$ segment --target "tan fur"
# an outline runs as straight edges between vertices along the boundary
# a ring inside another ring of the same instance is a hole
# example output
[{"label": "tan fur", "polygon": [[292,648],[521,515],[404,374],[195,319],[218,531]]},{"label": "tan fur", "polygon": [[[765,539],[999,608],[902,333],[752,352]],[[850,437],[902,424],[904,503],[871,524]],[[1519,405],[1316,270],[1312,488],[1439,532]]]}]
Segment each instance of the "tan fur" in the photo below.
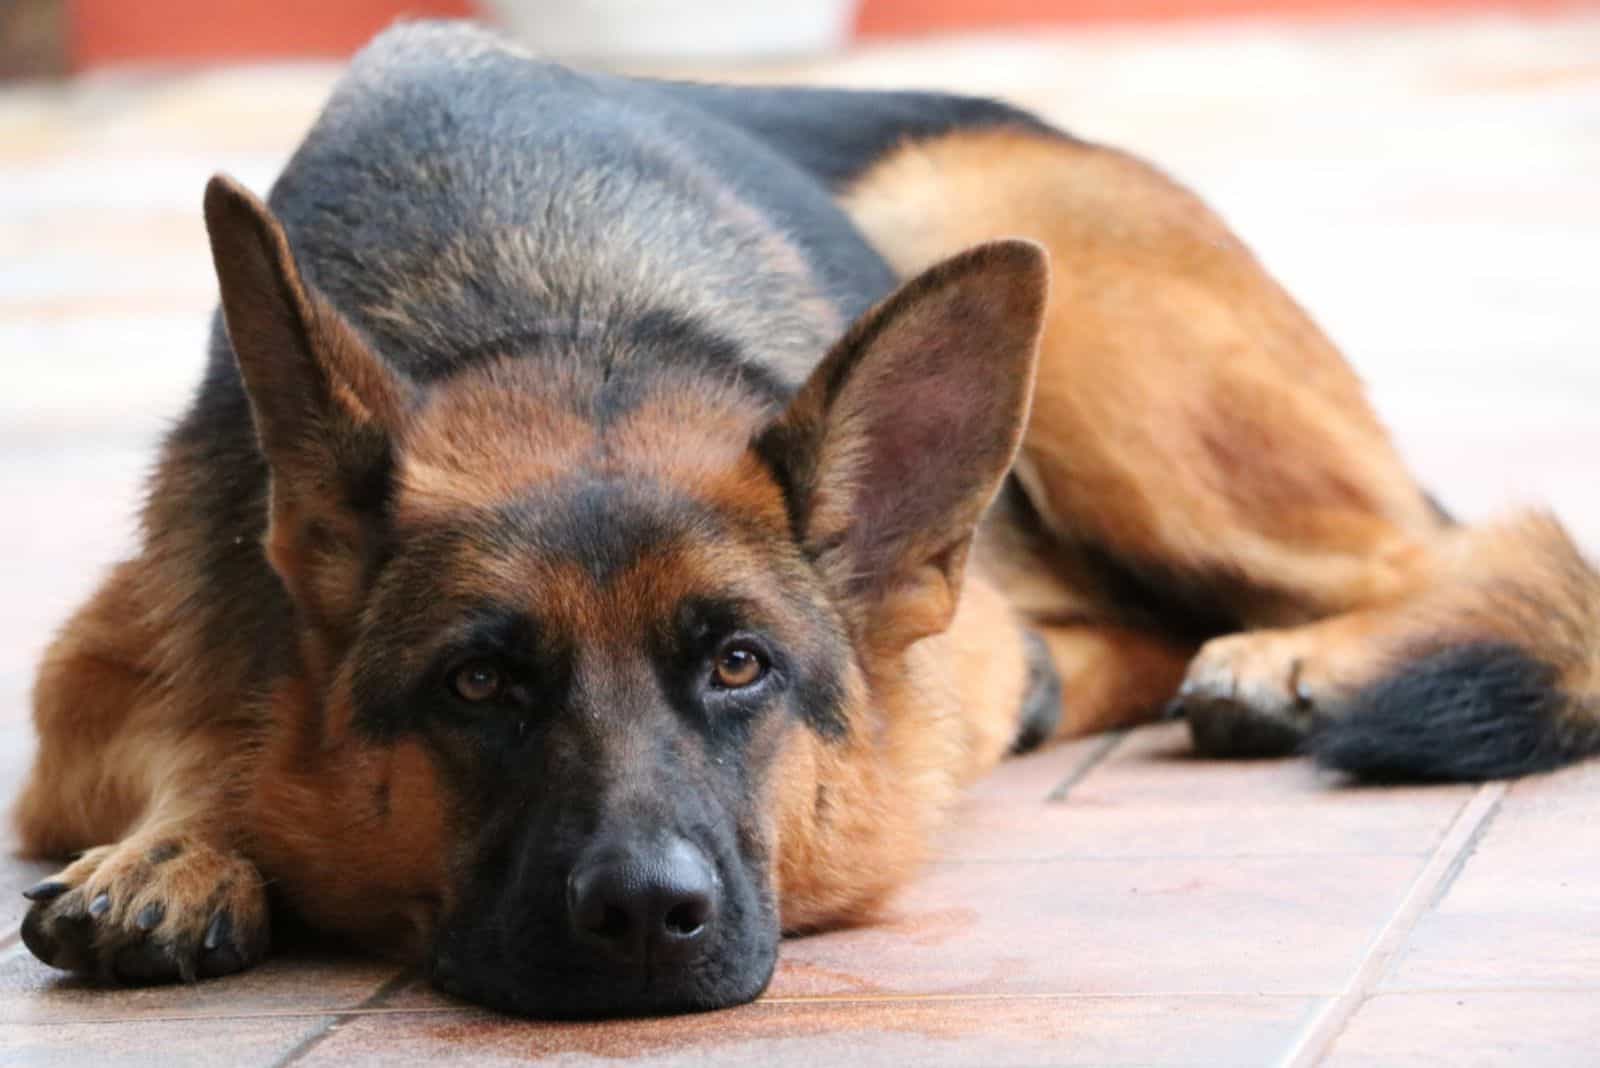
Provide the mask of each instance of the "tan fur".
[{"label": "tan fur", "polygon": [[1339,708],[1343,699],[1393,673],[1409,659],[1467,644],[1489,642],[1521,647],[1534,637],[1538,656],[1556,670],[1561,690],[1580,695],[1600,693],[1600,652],[1591,639],[1600,629],[1600,604],[1593,573],[1558,524],[1547,516],[1531,514],[1442,534],[1430,559],[1432,568],[1414,596],[1293,627],[1267,629],[1216,639],[1206,645],[1188,671],[1187,687],[1205,696],[1218,695],[1305,727],[1318,709]]},{"label": "tan fur", "polygon": [[1171,698],[1183,678],[1194,653],[1194,645],[1115,624],[1084,622],[1061,624],[1040,623],[1036,625],[1060,673],[1064,697],[1061,721],[1056,733],[1057,737],[1075,737],[1144,723]]},{"label": "tan fur", "polygon": [[[248,768],[250,753],[239,751],[237,719],[204,716],[191,695],[175,690],[148,658],[159,645],[144,628],[149,609],[139,598],[136,564],[124,564],[72,619],[46,653],[34,691],[35,725],[41,744],[13,814],[24,856],[77,858],[53,879],[70,887],[57,907],[82,911],[103,896],[110,910],[104,918],[102,938],[115,939],[149,907],[160,907],[160,919],[148,937],[164,942],[199,941],[219,909],[229,910],[242,947],[259,955],[266,945],[269,928],[265,890],[258,869],[243,852],[245,834],[236,809],[239,777]],[[62,965],[97,972],[95,961],[68,961]]]},{"label": "tan fur", "polygon": [[1014,235],[1040,240],[1050,252],[1054,277],[1041,350],[1034,412],[1015,471],[1051,537],[1042,541],[1021,534],[1007,514],[992,519],[983,542],[987,564],[1022,611],[1040,626],[1066,676],[1066,735],[1149,718],[1179,686],[1183,645],[1102,624],[1117,617],[1077,547],[1094,546],[1165,575],[1197,577],[1249,627],[1279,628],[1217,639],[1199,653],[1184,689],[1220,699],[1233,715],[1291,706],[1318,695],[1329,705],[1428,648],[1500,639],[1556,664],[1570,693],[1600,695],[1595,635],[1600,632],[1600,581],[1552,520],[1528,518],[1465,532],[1447,529],[1407,472],[1348,366],[1317,327],[1203,204],[1142,161],[1102,147],[1002,127],[906,144],[870,168],[841,196],[843,205],[889,260],[906,273],[972,242]]},{"label": "tan fur", "polygon": [[411,958],[423,949],[441,910],[449,906],[450,837],[453,811],[433,763],[413,740],[385,747],[365,744],[350,730],[347,717],[332,716],[320,736],[314,731],[308,696],[291,684],[276,694],[271,704],[272,728],[241,817],[250,831],[251,852],[267,872],[295,872],[280,886],[301,916],[324,929],[342,932],[394,957]]},{"label": "tan fur", "polygon": [[1040,240],[1051,253],[1053,284],[1043,337],[1035,406],[1017,471],[1047,523],[1068,540],[1087,539],[1136,559],[1174,563],[1197,571],[1262,576],[1270,586],[1247,609],[1251,622],[1278,623],[1353,607],[1406,589],[1411,558],[1437,524],[1366,403],[1357,380],[1317,328],[1201,203],[1138,160],[1111,150],[1002,129],[911,144],[870,169],[842,198],[845,208],[898,269],[909,272],[972,242],[1014,234]]},{"label": "tan fur", "polygon": [[931,836],[960,790],[1000,760],[1012,743],[1027,674],[1017,619],[998,589],[978,575],[970,575],[950,628],[869,671],[853,717],[858,727],[843,747],[806,732],[792,732],[775,778],[775,808],[778,824],[777,877],[785,931],[800,932],[871,921],[888,897],[924,863]]}]

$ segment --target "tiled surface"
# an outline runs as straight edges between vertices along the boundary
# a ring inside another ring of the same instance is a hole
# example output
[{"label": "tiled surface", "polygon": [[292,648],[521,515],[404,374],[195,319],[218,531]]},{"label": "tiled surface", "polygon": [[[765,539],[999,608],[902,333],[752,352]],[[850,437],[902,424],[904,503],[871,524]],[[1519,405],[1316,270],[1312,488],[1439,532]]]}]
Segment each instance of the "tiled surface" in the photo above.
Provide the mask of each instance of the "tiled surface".
[{"label": "tiled surface", "polygon": [[0,1024],[56,1024],[185,1018],[302,1015],[357,1009],[394,979],[394,967],[382,962],[324,955],[302,948],[228,980],[175,988],[152,987],[126,990],[108,997],[104,988],[90,982],[64,978],[41,966],[20,944],[0,958]]},{"label": "tiled surface", "polygon": [[[790,942],[770,993],[757,1005],[708,1017],[598,1025],[545,1025],[497,1019],[433,994],[389,966],[300,950],[249,975],[189,988],[112,992],[54,978],[15,940],[21,889],[45,869],[0,858],[0,1065],[381,1063],[896,1064],[1562,1064],[1592,1063],[1600,1015],[1600,837],[1593,833],[1600,763],[1506,787],[1346,791],[1299,763],[1210,764],[1188,756],[1181,727],[1079,742],[1014,762],[975,789],[939,842],[936,860],[877,926]],[[1600,547],[1600,293],[1592,253],[1600,244],[1600,17],[1533,22],[1488,17],[1423,24],[1238,25],[969,40],[878,49],[805,70],[755,73],[867,85],[942,84],[1008,95],[1085,134],[1153,156],[1212,200],[1351,353],[1424,480],[1467,517],[1518,501],[1551,501],[1591,550]],[[314,112],[334,73],[323,66],[100,77],[68,87],[0,92],[0,568],[0,794],[13,791],[27,760],[26,692],[32,664],[52,629],[132,540],[139,481],[153,442],[195,380],[213,292],[197,207],[206,176],[222,168],[262,190]]]},{"label": "tiled surface", "polygon": [[1200,1066],[1265,1062],[1291,1037],[1308,1012],[1305,998],[1041,998],[924,1000],[769,1001],[710,1017],[677,1018],[644,1026],[611,1024],[530,1026],[476,1014],[368,1015],[342,1025],[298,1063],[330,1067],[395,1064],[397,1049],[428,1063],[487,1065],[524,1064],[531,1060],[560,1065],[652,1064],[680,1066],[813,1065],[1023,1066],[1145,1064],[1151,1049],[1182,1050],[1181,1062]]},{"label": "tiled surface", "polygon": [[787,947],[798,974],[786,972],[773,987],[778,992],[838,994],[859,983],[893,994],[1057,993],[1198,994],[1316,994],[1336,990],[1423,864],[1417,857],[1348,855],[1320,865],[1296,856],[1248,857],[1214,856],[1059,861],[963,865],[936,864],[902,896],[894,919],[863,931],[815,936]]},{"label": "tiled surface", "polygon": [[1469,1068],[1530,1064],[1580,1066],[1593,1064],[1600,1009],[1600,992],[1592,989],[1577,991],[1403,994],[1381,995],[1364,1004],[1323,1063],[1336,1068],[1420,1068],[1447,1064]]},{"label": "tiled surface", "polygon": [[246,1068],[276,1064],[288,1053],[319,1035],[333,1021],[316,1017],[285,1017],[277,1018],[228,1019],[196,1025],[184,1020],[156,1020],[107,1024],[90,1022],[25,1026],[0,1024],[0,1064],[42,1068],[83,1068],[87,1065],[122,1064],[158,1064],[165,1068]]}]

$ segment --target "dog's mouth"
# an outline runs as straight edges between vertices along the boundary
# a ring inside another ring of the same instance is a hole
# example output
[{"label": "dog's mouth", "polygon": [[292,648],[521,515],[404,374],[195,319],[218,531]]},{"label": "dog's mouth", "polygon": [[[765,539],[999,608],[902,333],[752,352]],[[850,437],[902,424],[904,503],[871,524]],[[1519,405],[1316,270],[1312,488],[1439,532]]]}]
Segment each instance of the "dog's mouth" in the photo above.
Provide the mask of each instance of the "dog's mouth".
[{"label": "dog's mouth", "polygon": [[572,969],[544,973],[502,968],[484,968],[481,962],[464,962],[448,955],[435,955],[429,964],[428,979],[441,992],[506,1014],[534,1019],[569,1020],[667,1016],[729,1008],[755,1000],[766,988],[776,967],[777,938],[742,961],[720,962],[709,960],[699,969],[674,966],[650,967],[631,977]]},{"label": "dog's mouth", "polygon": [[779,937],[773,894],[736,865],[718,864],[683,838],[670,838],[643,845],[608,845],[588,850],[560,876],[552,871],[533,881],[534,893],[517,886],[482,890],[444,922],[429,954],[427,969],[431,983],[447,993],[513,1015],[560,1019],[666,1015],[726,1008],[753,1000],[767,987],[776,965]]}]

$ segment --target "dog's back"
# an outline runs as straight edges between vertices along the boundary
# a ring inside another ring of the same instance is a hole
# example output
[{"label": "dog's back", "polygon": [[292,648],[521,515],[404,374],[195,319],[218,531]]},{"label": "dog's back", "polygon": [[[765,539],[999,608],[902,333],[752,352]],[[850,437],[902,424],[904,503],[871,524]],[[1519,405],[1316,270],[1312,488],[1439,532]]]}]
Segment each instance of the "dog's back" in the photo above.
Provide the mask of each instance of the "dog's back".
[{"label": "dog's back", "polygon": [[321,118],[272,191],[270,205],[283,222],[307,278],[371,338],[384,357],[415,378],[433,379],[478,356],[513,352],[552,335],[606,331],[694,331],[730,361],[794,386],[842,327],[892,287],[893,275],[814,180],[767,145],[692,105],[679,87],[579,73],[514,52],[501,42],[466,27],[421,24],[390,31],[358,56]]}]

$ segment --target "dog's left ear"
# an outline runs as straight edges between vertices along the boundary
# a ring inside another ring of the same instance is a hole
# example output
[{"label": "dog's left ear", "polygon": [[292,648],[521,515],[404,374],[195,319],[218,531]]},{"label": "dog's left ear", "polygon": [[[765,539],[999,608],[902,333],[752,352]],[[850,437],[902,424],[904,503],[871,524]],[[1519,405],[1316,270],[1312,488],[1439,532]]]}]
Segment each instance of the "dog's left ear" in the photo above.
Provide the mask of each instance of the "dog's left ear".
[{"label": "dog's left ear", "polygon": [[271,472],[271,501],[267,554],[314,631],[336,643],[346,638],[360,604],[361,584],[378,536],[390,470],[392,440],[408,406],[411,386],[372,351],[344,318],[302,280],[282,226],[264,203],[231,179],[218,174],[207,186],[203,205],[229,339],[248,395],[257,438]]},{"label": "dog's left ear", "polygon": [[880,651],[893,651],[950,625],[975,528],[1013,462],[1027,418],[1048,283],[1046,256],[1036,243],[1009,240],[980,245],[928,269],[863,316],[828,354],[782,415],[758,440],[756,448],[779,471],[805,548],[860,639]]}]

